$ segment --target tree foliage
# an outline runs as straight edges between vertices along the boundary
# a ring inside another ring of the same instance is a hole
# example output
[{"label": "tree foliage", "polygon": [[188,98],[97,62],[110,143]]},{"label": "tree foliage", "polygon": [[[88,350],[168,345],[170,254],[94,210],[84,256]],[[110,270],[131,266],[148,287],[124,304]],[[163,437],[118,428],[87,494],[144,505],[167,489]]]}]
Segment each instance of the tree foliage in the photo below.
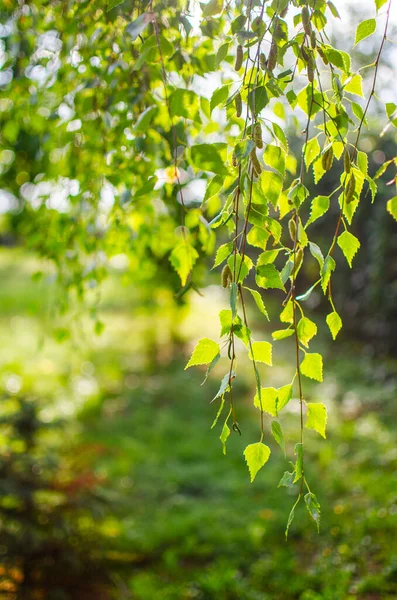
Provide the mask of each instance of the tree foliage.
[{"label": "tree foliage", "polygon": [[[81,297],[105,278],[110,257],[126,253],[134,281],[158,277],[164,264],[170,264],[180,279],[179,296],[203,283],[205,256],[216,254],[212,268],[220,269],[220,284],[230,295],[220,318],[222,344],[206,337],[198,342],[187,365],[207,365],[207,376],[223,354],[229,365],[214,400],[219,402],[214,423],[221,419],[220,438],[225,454],[231,430],[241,434],[233,385],[237,372],[236,339],[242,340],[251,361],[256,389],[254,405],[259,411],[259,439],[244,450],[252,481],[271,453],[263,441],[267,434],[265,417],[269,417],[271,434],[284,451],[284,438],[278,415],[297,392],[300,409],[300,440],[296,447],[292,473],[286,472],[279,485],[298,485],[297,499],[288,520],[287,533],[293,518],[295,506],[304,498],[308,512],[319,526],[320,507],[305,478],[303,426],[326,436],[326,407],[321,403],[306,403],[304,395],[305,378],[323,381],[323,358],[313,347],[318,326],[305,314],[305,303],[315,288],[321,288],[331,307],[325,321],[334,340],[343,324],[332,295],[332,276],[343,254],[350,267],[361,244],[352,231],[352,220],[361,200],[376,197],[378,178],[397,161],[391,158],[374,174],[368,173],[368,156],[359,146],[361,132],[368,126],[368,110],[373,96],[392,3],[375,0],[373,17],[358,24],[352,46],[377,32],[377,20],[384,19],[377,54],[368,65],[353,66],[350,54],[333,46],[327,34],[327,20],[340,18],[336,4],[323,0],[252,0],[230,4],[217,0],[186,6],[178,3],[108,0],[107,10],[95,0],[36,1],[19,3],[4,2],[2,10],[4,49],[1,164],[3,188],[16,204],[16,229],[28,245],[56,264],[59,281],[65,289],[65,308],[72,293]],[[292,379],[279,388],[262,387],[263,372],[273,365],[272,344],[291,337]],[[279,322],[272,323],[272,340],[253,339],[247,316],[247,303],[253,303],[265,319],[269,319],[265,301],[270,293],[280,300]],[[338,205],[339,214],[327,248],[311,238],[311,225],[326,214],[331,205]],[[339,183],[326,195],[310,194],[312,176],[316,185],[332,169],[338,171]],[[306,260],[316,260],[317,274],[308,289],[299,288],[299,273]],[[298,129],[301,135],[301,154],[293,155],[289,140]],[[386,103],[388,125],[397,126],[397,105]],[[396,196],[388,201],[387,211],[397,220]],[[362,73],[372,72],[369,92],[365,96]]]}]

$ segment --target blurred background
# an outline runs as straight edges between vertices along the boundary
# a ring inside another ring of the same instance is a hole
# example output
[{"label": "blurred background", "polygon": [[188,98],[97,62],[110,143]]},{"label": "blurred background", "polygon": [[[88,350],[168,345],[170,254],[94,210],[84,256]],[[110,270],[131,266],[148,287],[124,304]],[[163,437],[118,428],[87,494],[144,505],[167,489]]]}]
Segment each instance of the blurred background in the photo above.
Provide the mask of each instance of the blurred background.
[{"label": "blurred background", "polygon": [[[327,441],[312,431],[305,431],[308,476],[323,510],[320,536],[301,505],[298,509],[287,541],[283,538],[287,517],[296,493],[276,486],[289,463],[268,437],[273,456],[251,486],[242,451],[255,437],[258,413],[252,404],[256,384],[242,354],[235,391],[242,436],[231,435],[226,456],[222,454],[218,428],[210,429],[218,407],[209,403],[218,389],[225,365],[216,367],[203,387],[204,369],[183,369],[196,341],[205,335],[218,339],[218,312],[228,304],[227,292],[219,287],[219,273],[212,272],[199,290],[177,298],[178,281],[167,260],[153,260],[146,272],[131,271],[131,261],[121,251],[109,260],[109,275],[95,294],[95,316],[76,301],[60,314],[64,291],[56,284],[54,265],[25,244],[26,214],[13,209],[7,185],[3,183],[0,247],[0,595],[3,599],[93,600],[126,599],[149,600],[362,600],[393,599],[397,598],[397,224],[385,210],[390,194],[387,174],[379,180],[379,194],[374,205],[365,197],[358,210],[352,230],[362,242],[352,273],[340,255],[333,285],[335,302],[345,325],[334,344],[324,323],[328,308],[320,294],[311,294],[308,315],[318,324],[320,333],[316,348],[324,354],[326,368],[324,384],[305,381],[305,398],[326,403],[329,415]],[[379,138],[385,123],[384,109],[374,101],[370,129],[362,138],[362,148],[370,155],[369,173],[396,155],[396,135],[392,128]],[[269,370],[267,385],[281,385],[292,379],[291,339],[274,343],[274,369]],[[385,53],[380,82],[384,101],[396,101],[395,52],[391,43]],[[298,401],[291,400],[281,418],[287,442],[287,456],[292,457],[298,434]],[[349,30],[373,11],[372,2],[335,3],[346,15]],[[331,212],[312,226],[312,238],[326,245],[335,227],[336,212]],[[364,43],[353,55],[358,65],[367,63],[380,39]],[[267,325],[254,309],[249,318],[254,334],[271,335]],[[330,190],[338,175],[331,170],[315,193]],[[312,283],[311,261],[298,281],[303,291]],[[276,319],[279,297],[268,294],[269,316]],[[211,259],[203,258],[197,268],[199,275],[211,266]],[[390,37],[396,39],[394,13]]]}]

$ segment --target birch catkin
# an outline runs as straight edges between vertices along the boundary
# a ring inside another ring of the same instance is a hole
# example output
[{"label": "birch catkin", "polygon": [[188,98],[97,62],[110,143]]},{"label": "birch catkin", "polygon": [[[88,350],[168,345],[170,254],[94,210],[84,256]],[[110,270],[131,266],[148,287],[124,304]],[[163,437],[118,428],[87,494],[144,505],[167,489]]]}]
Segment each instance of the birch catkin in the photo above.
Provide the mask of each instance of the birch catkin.
[{"label": "birch catkin", "polygon": [[263,147],[262,130],[261,126],[259,122],[257,122],[254,127],[253,138],[257,148],[262,149]]},{"label": "birch catkin", "polygon": [[243,61],[243,49],[241,45],[239,44],[237,47],[235,65],[235,70],[238,71],[241,69]]},{"label": "birch catkin", "polygon": [[241,93],[240,95],[239,91],[235,97],[235,101],[236,115],[237,117],[241,117],[242,111],[242,102]]}]

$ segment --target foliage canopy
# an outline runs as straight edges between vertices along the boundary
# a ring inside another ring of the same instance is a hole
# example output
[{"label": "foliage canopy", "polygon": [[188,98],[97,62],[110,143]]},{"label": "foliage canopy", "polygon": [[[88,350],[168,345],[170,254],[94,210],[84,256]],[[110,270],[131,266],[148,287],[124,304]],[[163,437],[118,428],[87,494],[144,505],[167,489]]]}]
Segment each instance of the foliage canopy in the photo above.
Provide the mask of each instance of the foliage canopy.
[{"label": "foliage canopy", "polygon": [[[391,9],[391,0],[375,0],[373,17],[357,24],[355,46],[376,32],[379,17],[385,22],[377,54],[369,64],[356,69],[348,53],[333,46],[327,34],[327,20],[340,18],[336,4],[323,0],[251,0],[229,4],[216,0],[189,6],[161,1],[136,4],[128,0],[108,0],[107,11],[96,0],[24,2],[4,2],[1,10],[3,47],[1,167],[4,189],[14,206],[16,228],[28,245],[56,264],[59,280],[65,290],[64,309],[73,293],[80,297],[103,281],[110,257],[127,253],[133,281],[159,280],[170,264],[180,279],[179,297],[202,284],[207,256],[215,254],[213,268],[220,268],[220,285],[229,292],[229,304],[220,312],[221,342],[206,338],[199,341],[186,367],[207,365],[207,376],[223,354],[230,361],[215,399],[219,404],[213,427],[222,418],[220,437],[225,454],[231,430],[241,434],[232,384],[237,375],[236,340],[241,340],[251,361],[256,388],[254,404],[259,413],[259,439],[244,450],[252,482],[271,454],[265,443],[265,417],[269,417],[271,434],[284,452],[285,447],[279,413],[290,402],[296,387],[300,408],[300,435],[291,472],[284,473],[280,486],[298,486],[297,499],[288,520],[287,534],[298,502],[303,498],[309,513],[319,527],[321,508],[304,475],[304,426],[326,437],[326,406],[304,401],[304,378],[323,381],[322,354],[310,349],[318,327],[305,313],[304,304],[315,288],[320,288],[330,303],[326,323],[334,340],[343,325],[332,295],[332,276],[337,266],[336,249],[340,249],[350,267],[361,244],[350,228],[361,199],[376,196],[378,178],[396,159],[386,162],[375,175],[368,172],[368,155],[358,147],[362,130],[368,126],[368,110],[373,97]],[[272,344],[289,337],[294,353],[292,379],[280,388],[262,387],[263,370],[273,365]],[[267,320],[266,296],[278,294],[282,327],[274,322],[272,340],[254,340],[247,319],[247,297]],[[311,239],[311,225],[326,214],[332,204],[339,205],[339,215],[327,248]],[[338,185],[326,195],[312,195],[308,189],[312,175],[316,185],[332,168],[340,174]],[[318,272],[308,289],[300,289],[297,280],[304,261],[315,259]],[[390,125],[397,126],[397,105],[386,103],[386,116]],[[302,153],[292,153],[291,138],[300,130]],[[365,97],[362,73],[372,70],[370,91]],[[387,211],[397,220],[396,196],[388,201]]]}]

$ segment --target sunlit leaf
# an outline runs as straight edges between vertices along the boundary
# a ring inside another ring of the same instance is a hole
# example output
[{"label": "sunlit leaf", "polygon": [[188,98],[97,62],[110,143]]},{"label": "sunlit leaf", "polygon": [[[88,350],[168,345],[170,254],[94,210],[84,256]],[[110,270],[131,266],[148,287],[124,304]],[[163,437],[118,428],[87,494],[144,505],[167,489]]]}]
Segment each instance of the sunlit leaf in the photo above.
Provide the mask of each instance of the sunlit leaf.
[{"label": "sunlit leaf", "polygon": [[372,18],[364,21],[359,24],[356,30],[355,39],[355,46],[362,40],[368,37],[373,34],[376,30],[376,20]]},{"label": "sunlit leaf", "polygon": [[300,369],[301,373],[307,377],[315,380],[321,382],[323,381],[323,361],[321,355],[317,353],[306,353],[304,358],[300,365]]},{"label": "sunlit leaf", "polygon": [[306,428],[312,429],[318,432],[322,437],[326,438],[326,433],[327,411],[325,405],[321,403],[307,403],[307,419],[305,424]]},{"label": "sunlit leaf", "polygon": [[271,452],[269,447],[262,443],[263,442],[258,442],[247,446],[244,451],[244,454],[248,467],[250,473],[251,483],[253,482],[258,472],[264,465],[268,461]]},{"label": "sunlit leaf", "polygon": [[335,340],[338,334],[342,327],[342,321],[339,315],[336,311],[334,311],[329,314],[328,314],[326,318],[326,322],[330,330],[332,336],[334,340]]},{"label": "sunlit leaf", "polygon": [[249,357],[252,361],[253,359],[257,362],[262,362],[268,365],[272,366],[272,344],[263,340],[262,342],[252,342],[252,352],[251,349],[249,353]]},{"label": "sunlit leaf", "polygon": [[214,341],[208,338],[203,338],[199,340],[193,351],[192,355],[187,364],[184,369],[186,369],[192,366],[208,364],[212,362],[219,353],[220,355],[220,349],[218,344]]},{"label": "sunlit leaf", "polygon": [[345,231],[338,237],[337,242],[343,253],[350,267],[352,267],[352,261],[355,255],[360,247],[360,243],[358,239],[354,235],[347,231]]}]

